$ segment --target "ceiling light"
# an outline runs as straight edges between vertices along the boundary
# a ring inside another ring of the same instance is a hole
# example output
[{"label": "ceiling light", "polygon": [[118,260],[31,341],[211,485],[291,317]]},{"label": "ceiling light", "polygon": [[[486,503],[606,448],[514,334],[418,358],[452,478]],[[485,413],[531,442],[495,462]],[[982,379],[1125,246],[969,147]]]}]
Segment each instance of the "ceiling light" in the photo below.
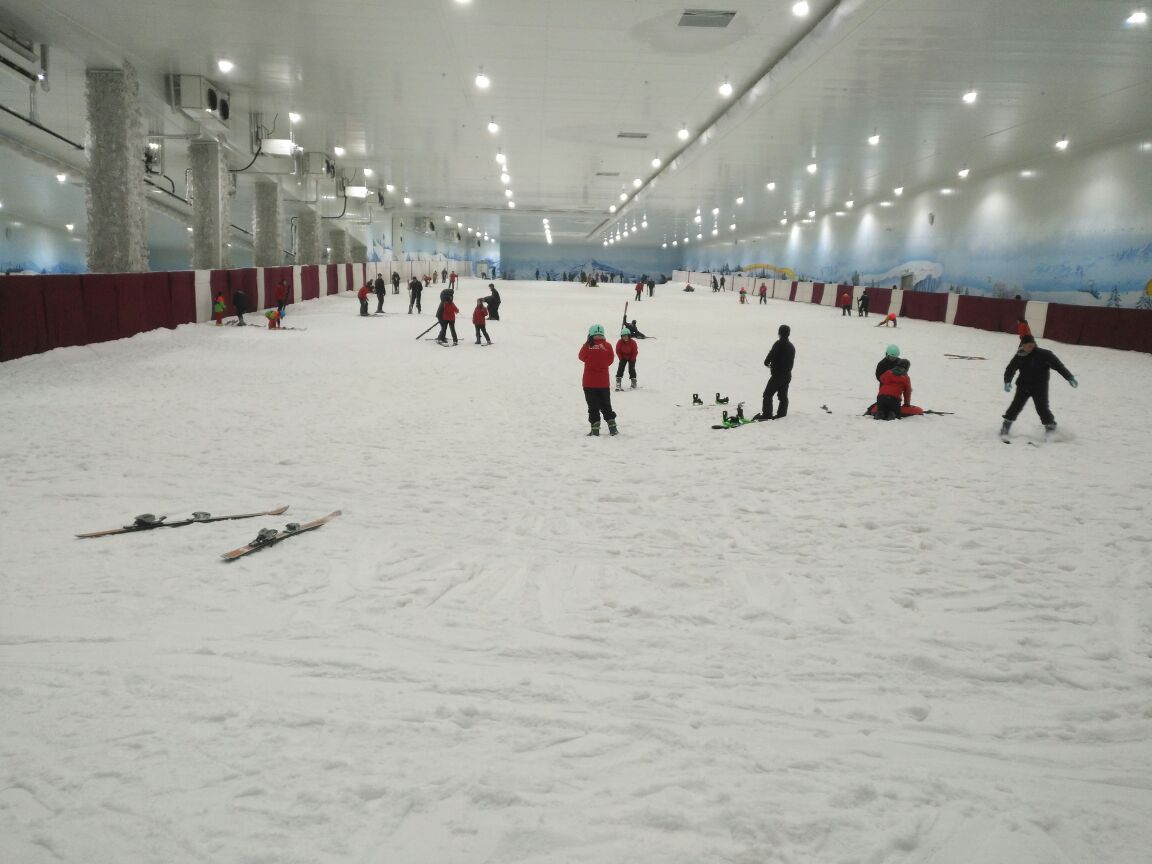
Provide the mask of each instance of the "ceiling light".
[{"label": "ceiling light", "polygon": [[362,185],[348,185],[345,190],[346,197],[361,199],[367,198],[368,190],[366,186]]},{"label": "ceiling light", "polygon": [[735,202],[737,206],[743,205],[744,201],[744,200],[743,196],[740,196],[736,198]]},{"label": "ceiling light", "polygon": [[729,225],[729,230],[733,232],[736,230],[736,225],[737,224],[733,223]]},{"label": "ceiling light", "polygon": [[773,181],[769,181],[766,185],[766,189],[769,191],[774,191],[776,188],[776,183]]},{"label": "ceiling light", "polygon": [[445,216],[444,219],[447,224],[451,224],[453,220],[451,216]]},{"label": "ceiling light", "polygon": [[1152,141],[1145,141],[1140,144],[1140,150],[1143,152],[1152,152]]},{"label": "ceiling light", "polygon": [[1138,10],[1133,12],[1130,17],[1126,19],[1126,23],[1130,25],[1142,25],[1147,23],[1148,17],[1146,12]]},{"label": "ceiling light", "polygon": [[902,196],[904,191],[904,187],[895,187],[893,190],[893,194],[898,197]]},{"label": "ceiling light", "polygon": [[624,191],[619,194],[619,199],[622,203],[623,202],[627,200],[627,195]]},{"label": "ceiling light", "polygon": [[625,228],[622,234],[623,238],[627,238],[629,236],[629,232],[627,228]]},{"label": "ceiling light", "polygon": [[193,228],[190,226],[188,226],[186,230],[187,230],[188,233],[192,233],[193,232]]},{"label": "ceiling light", "polygon": [[1024,178],[1030,178],[1035,177],[1036,173],[1035,171],[1029,169],[1025,169],[1020,172],[1020,176]]},{"label": "ceiling light", "polygon": [[727,79],[718,87],[718,92],[722,97],[727,98],[731,96],[733,92],[733,88],[731,84]]},{"label": "ceiling light", "polygon": [[811,218],[806,218],[800,221],[804,224],[811,224],[815,221]]},{"label": "ceiling light", "polygon": [[56,173],[56,178],[59,183],[65,183],[69,176],[65,173]]},{"label": "ceiling light", "polygon": [[950,195],[954,194],[955,189],[949,188],[944,188],[940,190],[942,195]]},{"label": "ceiling light", "polygon": [[1069,145],[1069,141],[1067,137],[1063,136],[1055,145],[1056,149],[1063,151],[1067,149]]},{"label": "ceiling light", "polygon": [[668,245],[667,242],[663,242],[661,247],[666,249]]},{"label": "ceiling light", "polygon": [[614,204],[610,206],[609,211],[610,213],[614,214],[617,212],[617,208]]},{"label": "ceiling light", "polygon": [[683,125],[681,129],[678,131],[677,135],[680,140],[684,141],[688,139],[690,135],[687,125]]},{"label": "ceiling light", "polygon": [[809,3],[804,0],[800,0],[800,2],[796,2],[792,7],[792,12],[794,16],[801,17],[806,17],[810,11]]},{"label": "ceiling light", "polygon": [[369,168],[365,168],[364,173],[365,177],[369,177],[373,176],[373,169]]},{"label": "ceiling light", "polygon": [[645,216],[643,221],[641,223],[641,227],[642,229],[646,229],[648,227],[648,223]]},{"label": "ceiling light", "polygon": [[880,143],[880,138],[879,134],[874,134],[867,139],[870,146],[876,146]]},{"label": "ceiling light", "polygon": [[840,210],[839,211],[835,211],[834,215],[838,217],[842,217],[847,215],[846,211]]},{"label": "ceiling light", "polygon": [[674,247],[678,246],[678,242],[680,242],[675,240],[673,241],[672,242],[672,246]]},{"label": "ceiling light", "polygon": [[509,189],[505,189],[504,193],[506,198],[512,198],[514,193],[513,192],[513,191]]},{"label": "ceiling light", "polygon": [[482,90],[485,90],[489,88],[491,83],[490,79],[481,70],[475,77],[474,82],[476,87]]},{"label": "ceiling light", "polygon": [[492,134],[497,134],[499,131],[499,126],[493,117],[487,126],[487,130]]},{"label": "ceiling light", "polygon": [[682,242],[686,245],[688,245],[690,241],[689,237],[685,237]]},{"label": "ceiling light", "polygon": [[818,167],[817,163],[811,163],[806,166],[807,172],[811,175],[817,174]]},{"label": "ceiling light", "polygon": [[697,224],[701,224],[701,217],[698,213],[694,218],[694,222]]},{"label": "ceiling light", "polygon": [[506,185],[510,183],[510,175],[505,172],[500,175],[500,179],[502,183]]},{"label": "ceiling light", "polygon": [[386,192],[391,193],[395,192],[395,186],[389,183],[385,185]]},{"label": "ceiling light", "polygon": [[75,227],[73,223],[66,223],[65,227],[67,231],[71,232],[75,229],[73,228]]},{"label": "ceiling light", "polygon": [[514,201],[509,201],[507,206],[511,209],[515,209],[516,205]]},{"label": "ceiling light", "polygon": [[633,181],[633,188],[639,189],[643,185],[643,181],[639,178],[635,178]]},{"label": "ceiling light", "polygon": [[893,202],[884,200],[886,201],[883,201],[879,202],[879,206],[884,207],[889,207],[893,206]]},{"label": "ceiling light", "polygon": [[497,163],[502,165],[506,164],[506,157],[501,150],[496,155],[495,159]]},{"label": "ceiling light", "polygon": [[783,225],[787,225],[789,220],[785,217],[780,220],[780,224]]},{"label": "ceiling light", "polygon": [[660,168],[662,164],[662,161],[658,155],[651,160],[651,164],[653,168]]},{"label": "ceiling light", "polygon": [[848,200],[844,202],[847,209],[852,209],[854,206],[854,200]]},{"label": "ceiling light", "polygon": [[698,233],[696,236],[696,238],[697,240],[701,240],[703,236],[702,233]]},{"label": "ceiling light", "polygon": [[966,179],[970,173],[970,169],[966,166],[958,172],[958,176],[962,179]]},{"label": "ceiling light", "polygon": [[292,124],[298,123],[302,120],[302,116],[296,112],[289,112],[289,119]]},{"label": "ceiling light", "polygon": [[217,65],[219,71],[226,74],[230,72],[234,69],[234,64],[232,61],[225,59],[219,59]]},{"label": "ceiling light", "polygon": [[717,236],[718,234],[718,228],[714,227],[712,230],[712,236]]},{"label": "ceiling light", "polygon": [[966,104],[973,104],[977,101],[978,95],[978,91],[974,90],[971,90],[963,94],[962,99]]},{"label": "ceiling light", "polygon": [[712,213],[715,216],[719,214],[719,208],[713,208]]},{"label": "ceiling light", "polygon": [[403,200],[404,205],[409,206],[412,204],[412,199],[409,197],[404,197]]},{"label": "ceiling light", "polygon": [[816,210],[810,210],[812,211],[808,211],[808,217],[810,218],[814,218],[816,214]]},{"label": "ceiling light", "polygon": [[335,146],[333,149],[334,155],[338,157],[343,157],[346,152],[344,148],[340,146]]}]

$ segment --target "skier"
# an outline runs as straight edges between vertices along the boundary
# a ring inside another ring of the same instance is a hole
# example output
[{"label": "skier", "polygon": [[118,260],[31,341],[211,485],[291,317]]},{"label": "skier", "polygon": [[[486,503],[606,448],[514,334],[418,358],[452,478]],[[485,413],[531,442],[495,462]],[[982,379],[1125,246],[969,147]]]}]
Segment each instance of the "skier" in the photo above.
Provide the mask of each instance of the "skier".
[{"label": "skier", "polygon": [[[441,271],[442,278],[441,282],[449,282],[449,274],[446,268]],[[455,289],[455,277],[450,281],[449,287]],[[456,274],[453,272],[453,278]]]},{"label": "skier", "polygon": [[[788,393],[795,356],[795,346],[789,341],[790,329],[789,325],[781,325],[778,329],[779,338],[765,358],[764,365],[771,370],[770,377],[763,394],[762,412],[752,418],[757,421],[779,419],[786,416],[789,403]],[[772,402],[774,394],[779,400],[777,412],[773,419]]]},{"label": "skier", "polygon": [[713,274],[711,281],[711,285],[713,293],[718,293],[720,289],[719,281]]},{"label": "skier", "polygon": [[501,302],[501,298],[499,292],[495,288],[493,283],[489,283],[489,296],[484,299],[487,304],[489,320],[496,321],[500,320],[499,315],[499,310]]},{"label": "skier", "polygon": [[423,289],[423,286],[418,278],[414,276],[409,282],[410,300],[408,314],[412,314],[413,305],[418,314],[422,314],[421,298]]},{"label": "skier", "polygon": [[366,282],[357,293],[360,304],[360,316],[369,317],[368,306],[368,297],[371,292],[371,284]]},{"label": "skier", "polygon": [[641,301],[643,291],[644,287],[643,283],[638,281],[634,286],[635,294],[635,299],[637,302]]},{"label": "skier", "polygon": [[767,288],[766,283],[762,283],[759,289],[759,301],[760,305],[767,305]]},{"label": "skier", "polygon": [[268,329],[272,330],[277,329],[281,329],[280,320],[281,322],[281,313],[277,310],[270,309],[265,312],[265,316],[268,320]]},{"label": "skier", "polygon": [[378,274],[373,284],[378,303],[377,313],[383,313],[383,305],[387,287],[383,277]]},{"label": "skier", "polygon": [[1011,392],[1013,376],[1017,374],[1017,392],[1008,408],[1003,415],[1003,422],[1000,432],[1001,437],[1006,437],[1011,426],[1029,399],[1033,401],[1034,407],[1044,426],[1046,434],[1053,432],[1058,425],[1049,407],[1048,390],[1050,370],[1055,369],[1074,388],[1078,387],[1078,381],[1052,352],[1038,347],[1030,334],[1022,337],[1016,355],[1004,370],[1004,392]]},{"label": "skier", "polygon": [[648,295],[650,298],[654,297],[655,280],[651,277],[648,277],[647,283]]},{"label": "skier", "polygon": [[455,290],[458,280],[458,276],[456,272],[452,271],[448,276],[449,287]]},{"label": "skier", "polygon": [[213,316],[217,326],[223,326],[223,318],[226,307],[223,292],[220,292],[215,299],[213,307]]},{"label": "skier", "polygon": [[285,316],[288,291],[287,285],[285,280],[281,279],[276,286],[275,297],[277,306],[278,318],[281,319]]},{"label": "skier", "polygon": [[911,363],[906,359],[897,359],[891,368],[885,371],[880,377],[880,385],[873,416],[877,420],[886,420],[901,419],[903,415],[901,408],[910,404],[912,390],[908,372]]},{"label": "skier", "polygon": [[894,327],[898,327],[896,313],[890,312],[876,327],[886,327],[890,324]]},{"label": "skier", "polygon": [[722,275],[720,278],[719,286],[722,291],[726,290],[725,283],[725,276]]},{"label": "skier", "polygon": [[634,318],[630,323],[626,320],[626,313],[622,321],[622,327],[626,327],[629,331],[633,339],[643,339],[647,338],[644,334],[639,331],[636,320]]},{"label": "skier", "polygon": [[637,385],[636,362],[638,355],[638,344],[632,337],[632,333],[628,326],[624,325],[619,332],[620,338],[616,343],[615,350],[619,361],[616,371],[615,382],[617,391],[622,391],[622,378],[626,365],[628,369],[632,389],[636,389]]},{"label": "skier", "polygon": [[452,345],[459,344],[455,326],[455,318],[460,309],[453,303],[454,293],[451,289],[444,289],[440,294],[441,302],[437,312],[437,318],[440,323],[440,331],[437,341],[447,345],[446,333],[450,328],[452,335]]},{"label": "skier", "polygon": [[859,316],[868,317],[870,299],[867,288],[863,289],[857,302],[857,315]]},{"label": "skier", "polygon": [[877,381],[881,380],[883,374],[893,368],[900,360],[900,348],[894,344],[889,344],[885,351],[885,356],[877,365],[875,371],[875,376]]},{"label": "skier", "polygon": [[232,298],[232,302],[238,317],[238,321],[237,326],[246,326],[244,319],[244,314],[248,311],[247,304],[247,294],[241,289],[236,289],[233,293]]},{"label": "skier", "polygon": [[473,312],[472,319],[476,333],[476,344],[481,345],[481,336],[483,335],[488,345],[493,344],[487,332],[485,323],[488,313],[484,304],[484,298],[477,298],[476,307]]},{"label": "skier", "polygon": [[743,306],[746,302],[746,298],[747,292],[745,287],[741,286],[739,290],[739,303]]},{"label": "skier", "polygon": [[393,294],[399,294],[399,287],[401,278],[398,272],[394,271],[393,272],[391,277],[391,281],[393,286]]},{"label": "skier", "polygon": [[838,304],[842,310],[842,317],[846,316],[851,317],[851,291],[846,290],[841,293]]},{"label": "skier", "polygon": [[588,409],[588,417],[591,428],[588,436],[599,436],[602,416],[607,421],[610,434],[614,436],[618,434],[616,415],[612,408],[609,381],[609,371],[614,359],[612,346],[605,341],[605,332],[602,325],[595,324],[589,327],[587,340],[580,350],[578,357],[584,364],[582,384]]}]

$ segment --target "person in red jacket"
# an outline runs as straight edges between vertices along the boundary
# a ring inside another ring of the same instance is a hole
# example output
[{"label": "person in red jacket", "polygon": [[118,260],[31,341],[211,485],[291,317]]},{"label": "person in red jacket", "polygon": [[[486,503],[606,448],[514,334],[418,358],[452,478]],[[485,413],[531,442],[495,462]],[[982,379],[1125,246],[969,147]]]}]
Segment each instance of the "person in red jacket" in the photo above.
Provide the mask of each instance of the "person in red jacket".
[{"label": "person in red jacket", "polygon": [[276,287],[275,294],[278,316],[278,320],[284,318],[286,314],[286,309],[288,290],[286,280],[280,279]]},{"label": "person in red jacket", "polygon": [[1022,317],[1018,319],[1017,330],[1018,337],[1023,340],[1025,336],[1033,336],[1027,320]]},{"label": "person in red jacket", "polygon": [[617,391],[622,391],[622,380],[624,371],[627,366],[631,383],[631,389],[636,389],[637,385],[636,362],[638,355],[638,343],[633,339],[631,329],[625,324],[620,331],[620,338],[617,342],[615,348],[616,354],[619,360],[615,378]]},{"label": "person in red jacket", "polygon": [[842,317],[845,316],[851,317],[852,296],[850,291],[845,290],[840,294],[838,304],[842,310]]},{"label": "person in red jacket", "polygon": [[643,282],[637,282],[634,286],[635,295],[635,299],[637,302],[641,301],[644,287]]},{"label": "person in red jacket", "polygon": [[459,344],[455,326],[455,318],[459,311],[458,307],[453,303],[454,292],[450,289],[445,289],[442,293],[440,324],[440,333],[436,340],[447,345],[446,333],[450,327],[453,345]]},{"label": "person in red jacket", "polygon": [[369,317],[368,306],[368,297],[371,292],[371,287],[369,283],[365,283],[357,293],[360,304],[360,316]]},{"label": "person in red jacket", "polygon": [[902,406],[910,405],[912,389],[908,372],[910,361],[902,358],[881,375],[879,392],[875,407],[874,420],[889,420],[902,418]]},{"label": "person in red jacket", "polygon": [[600,436],[601,416],[607,422],[611,436],[617,435],[616,414],[612,408],[609,381],[609,372],[614,360],[613,348],[605,339],[605,332],[602,325],[595,324],[589,327],[587,340],[580,350],[578,357],[584,364],[582,384],[588,409],[588,417],[591,427],[589,436]]},{"label": "person in red jacket", "polygon": [[449,283],[449,287],[453,289],[457,287],[458,276],[456,272],[452,271],[448,276]]},{"label": "person in red jacket", "polygon": [[492,342],[486,330],[486,321],[488,314],[487,310],[484,304],[484,298],[478,298],[477,303],[472,315],[472,319],[476,332],[476,344],[481,345],[481,335],[485,338],[487,344],[491,346]]},{"label": "person in red jacket", "polygon": [[759,289],[760,304],[765,305],[767,304],[767,288],[766,283],[762,283]]}]

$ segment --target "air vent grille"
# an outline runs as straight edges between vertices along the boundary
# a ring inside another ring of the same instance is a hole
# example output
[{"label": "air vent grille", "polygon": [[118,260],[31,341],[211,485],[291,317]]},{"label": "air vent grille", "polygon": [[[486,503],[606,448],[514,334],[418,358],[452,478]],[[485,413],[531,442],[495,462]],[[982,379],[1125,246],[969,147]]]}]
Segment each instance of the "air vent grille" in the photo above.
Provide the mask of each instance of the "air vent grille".
[{"label": "air vent grille", "polygon": [[621,172],[597,172],[595,176],[600,177],[619,177]]},{"label": "air vent grille", "polygon": [[677,26],[684,27],[711,28],[726,28],[735,16],[737,12],[729,11],[694,9],[687,9],[683,13]]},{"label": "air vent grille", "polygon": [[618,132],[617,137],[619,139],[632,139],[643,140],[649,138],[649,133],[639,132]]}]

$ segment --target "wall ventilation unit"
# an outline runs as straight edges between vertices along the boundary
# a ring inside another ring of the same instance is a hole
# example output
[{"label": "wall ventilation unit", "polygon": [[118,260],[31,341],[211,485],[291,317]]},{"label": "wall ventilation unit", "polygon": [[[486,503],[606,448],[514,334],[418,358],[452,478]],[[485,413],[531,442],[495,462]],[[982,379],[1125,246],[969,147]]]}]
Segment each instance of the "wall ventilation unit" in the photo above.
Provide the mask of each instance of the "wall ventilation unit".
[{"label": "wall ventilation unit", "polygon": [[13,33],[6,25],[0,24],[0,70],[7,71],[26,84],[32,85],[39,83],[44,90],[48,90],[47,73],[48,47],[22,38]]},{"label": "wall ventilation unit", "polygon": [[213,123],[228,129],[231,113],[231,104],[230,95],[208,79],[197,75],[168,75],[169,93],[172,107],[182,111],[197,122],[209,125]]},{"label": "wall ventilation unit", "polygon": [[731,11],[692,9],[687,9],[683,13],[678,23],[680,27],[711,28],[726,28],[735,16],[737,12]]}]

